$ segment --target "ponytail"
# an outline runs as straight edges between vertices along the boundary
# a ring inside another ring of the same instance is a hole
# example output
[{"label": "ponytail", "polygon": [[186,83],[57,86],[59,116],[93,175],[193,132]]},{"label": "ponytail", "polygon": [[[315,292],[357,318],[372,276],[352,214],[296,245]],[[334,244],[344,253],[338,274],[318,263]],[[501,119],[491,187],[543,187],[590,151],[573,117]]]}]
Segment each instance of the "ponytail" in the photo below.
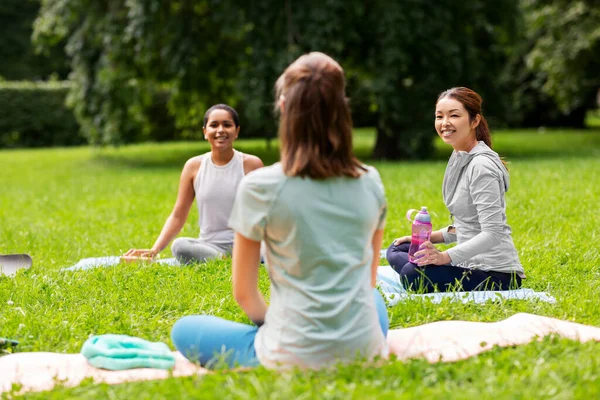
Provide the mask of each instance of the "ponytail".
[{"label": "ponytail", "polygon": [[487,121],[483,115],[479,114],[481,118],[479,124],[476,128],[476,139],[479,141],[483,141],[488,147],[492,148],[492,142],[491,138],[490,131]]}]

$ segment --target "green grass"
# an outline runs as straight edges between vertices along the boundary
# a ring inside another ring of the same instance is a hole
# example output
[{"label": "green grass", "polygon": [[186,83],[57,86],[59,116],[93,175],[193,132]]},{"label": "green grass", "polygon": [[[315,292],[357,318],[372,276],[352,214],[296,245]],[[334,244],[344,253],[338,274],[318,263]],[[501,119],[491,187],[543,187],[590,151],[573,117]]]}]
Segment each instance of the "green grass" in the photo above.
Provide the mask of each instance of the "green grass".
[{"label": "green grass", "polygon": [[586,126],[590,127],[591,128],[600,128],[600,109],[594,109],[596,110],[591,110],[587,112],[586,119]]},{"label": "green grass", "polygon": [[[27,252],[33,256],[35,266],[13,278],[0,277],[0,335],[21,340],[19,351],[77,352],[90,334],[121,333],[170,343],[170,328],[181,315],[207,313],[243,322],[249,322],[231,296],[230,260],[183,268],[130,265],[71,273],[59,271],[85,257],[120,254],[130,248],[151,246],[174,203],[181,167],[188,157],[208,150],[204,142],[133,145],[116,149],[93,149],[85,148],[0,151],[0,253]],[[599,213],[600,129],[581,131],[528,130],[499,132],[494,135],[495,149],[508,159],[512,184],[507,196],[509,222],[527,274],[526,287],[549,292],[558,299],[556,304],[527,301],[507,301],[483,305],[406,301],[390,309],[390,320],[393,327],[411,326],[441,320],[495,321],[520,312],[530,312],[600,326],[600,262]],[[430,365],[420,360],[404,363],[389,361],[379,367],[345,366],[333,371],[277,373],[260,368],[246,372],[218,372],[209,376],[111,386],[86,384],[80,387],[30,395],[34,398],[278,398],[475,398],[479,399],[550,398],[554,399],[595,398],[600,394],[600,344],[581,344],[550,338],[542,342],[508,349],[498,349],[459,363]],[[450,220],[439,193],[449,149],[438,141],[432,162],[373,162],[382,174],[390,207],[385,242],[410,230],[404,215],[406,209],[429,205],[435,227],[443,227]],[[239,150],[259,155],[269,164],[277,160],[276,143],[268,150],[263,140],[239,141]],[[357,154],[365,160],[373,145],[373,131],[363,129],[356,132]],[[197,236],[197,211],[193,209],[181,235]],[[260,284],[266,294],[269,282],[263,269]]]}]

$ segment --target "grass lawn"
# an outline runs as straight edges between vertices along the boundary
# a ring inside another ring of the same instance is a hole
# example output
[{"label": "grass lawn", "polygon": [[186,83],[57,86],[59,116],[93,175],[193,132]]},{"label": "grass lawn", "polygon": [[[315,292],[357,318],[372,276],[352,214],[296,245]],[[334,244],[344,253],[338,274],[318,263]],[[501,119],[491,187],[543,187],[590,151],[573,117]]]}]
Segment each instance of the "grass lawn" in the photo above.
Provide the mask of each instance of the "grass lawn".
[{"label": "grass lawn", "polygon": [[[0,151],[0,254],[26,252],[32,255],[35,266],[13,278],[0,277],[0,335],[20,340],[19,351],[77,352],[90,334],[122,333],[171,344],[169,333],[174,321],[186,314],[207,313],[242,322],[249,322],[231,296],[230,260],[183,268],[131,265],[77,272],[59,271],[85,257],[121,254],[131,247],[151,247],[174,203],[180,170],[187,157],[207,151],[205,142],[133,145],[116,149],[84,148]],[[495,321],[523,311],[600,326],[600,127],[582,131],[499,131],[494,136],[495,149],[508,159],[512,185],[507,195],[509,221],[527,276],[523,286],[554,295],[558,303],[507,301],[483,305],[405,301],[388,310],[392,327],[405,327],[441,320]],[[404,363],[389,361],[378,367],[352,365],[329,371],[276,373],[262,368],[244,372],[221,371],[208,376],[114,386],[85,384],[81,387],[28,395],[32,398],[247,398],[252,399],[441,398],[546,399],[599,398],[600,386],[600,343],[582,344],[549,337],[541,342],[509,349],[497,349],[463,362],[431,365],[421,360]],[[441,199],[441,184],[449,149],[438,142],[434,159],[426,162],[374,162],[383,178],[390,207],[384,243],[410,230],[403,213],[408,209],[428,205],[435,229],[447,225],[450,219]],[[277,148],[268,149],[262,140],[240,140],[238,149],[258,155],[268,164],[277,160]],[[358,129],[355,146],[360,157],[366,159],[373,144],[373,130]],[[181,235],[197,236],[197,213],[194,207]],[[262,269],[261,285],[268,292],[268,278]],[[167,249],[162,256],[172,256]]]}]

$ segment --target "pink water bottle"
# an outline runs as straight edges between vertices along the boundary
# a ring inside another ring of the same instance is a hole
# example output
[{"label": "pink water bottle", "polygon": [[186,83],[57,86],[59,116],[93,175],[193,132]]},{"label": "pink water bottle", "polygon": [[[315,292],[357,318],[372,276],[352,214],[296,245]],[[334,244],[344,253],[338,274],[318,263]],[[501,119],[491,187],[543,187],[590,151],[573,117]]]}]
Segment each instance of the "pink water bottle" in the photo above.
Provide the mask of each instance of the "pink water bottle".
[{"label": "pink water bottle", "polygon": [[422,243],[429,241],[432,231],[431,217],[426,208],[428,207],[422,206],[420,211],[415,216],[414,220],[411,218],[413,213],[419,210],[414,209],[407,210],[406,218],[410,221],[412,221],[412,236],[408,254],[408,258],[411,263],[416,263],[418,258],[415,258],[414,255],[419,249]]}]

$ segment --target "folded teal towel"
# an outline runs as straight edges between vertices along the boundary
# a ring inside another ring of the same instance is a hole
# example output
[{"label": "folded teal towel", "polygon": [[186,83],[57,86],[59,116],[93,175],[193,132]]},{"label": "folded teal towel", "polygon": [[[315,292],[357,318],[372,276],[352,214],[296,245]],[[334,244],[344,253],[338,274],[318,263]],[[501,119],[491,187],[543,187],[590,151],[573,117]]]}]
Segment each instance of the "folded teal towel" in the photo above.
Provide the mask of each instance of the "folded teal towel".
[{"label": "folded teal towel", "polygon": [[125,335],[106,334],[91,337],[85,342],[81,350],[81,354],[85,357],[92,366],[99,368],[110,370],[123,370],[137,368],[147,368],[170,369],[175,365],[175,357],[167,345],[161,342],[152,342],[142,339]]}]

